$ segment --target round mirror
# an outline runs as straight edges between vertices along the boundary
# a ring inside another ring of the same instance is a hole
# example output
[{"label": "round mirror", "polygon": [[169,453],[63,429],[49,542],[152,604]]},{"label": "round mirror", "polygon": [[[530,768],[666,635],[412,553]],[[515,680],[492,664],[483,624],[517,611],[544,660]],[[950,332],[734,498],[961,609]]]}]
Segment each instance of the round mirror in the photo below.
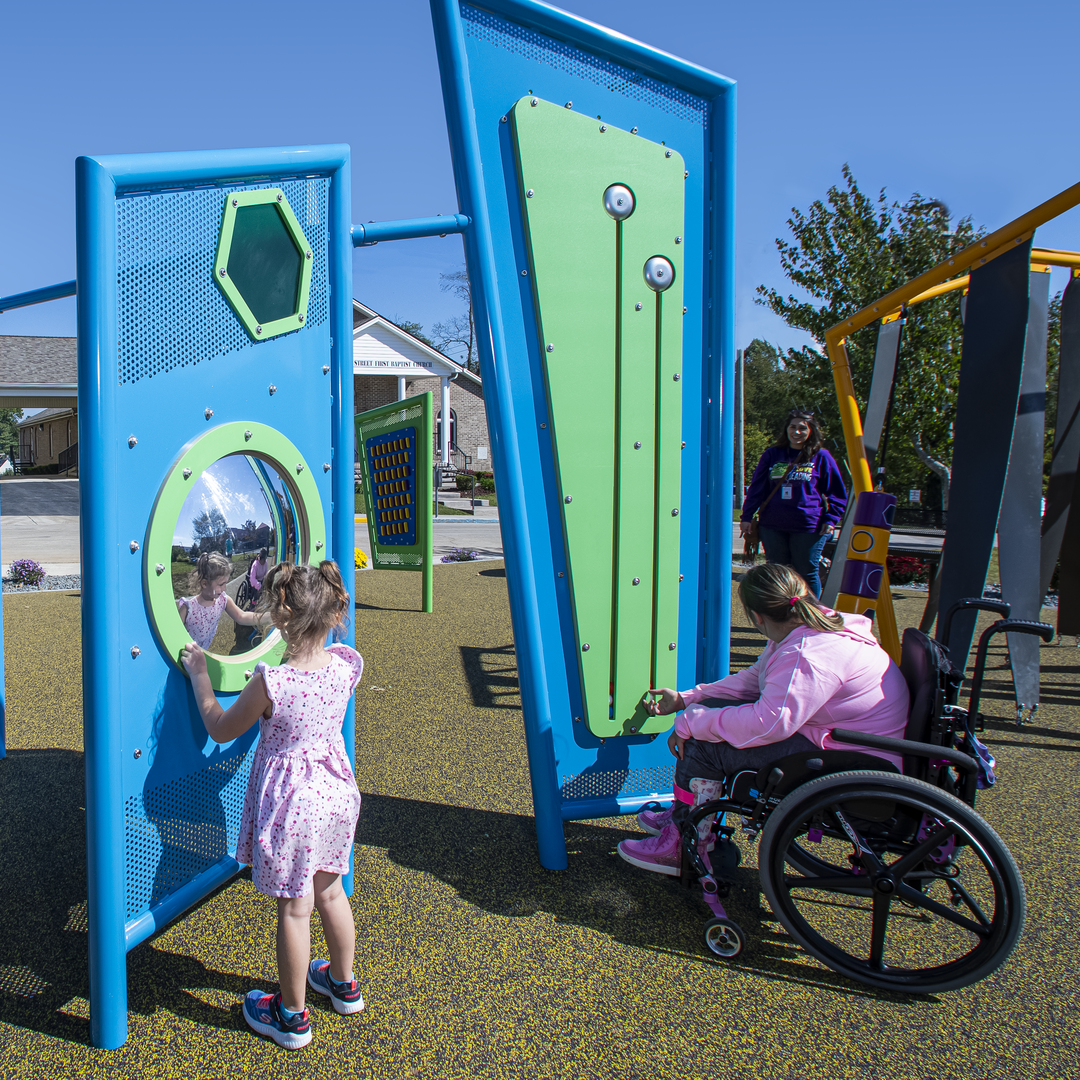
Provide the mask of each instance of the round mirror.
[{"label": "round mirror", "polygon": [[[173,533],[171,571],[174,596],[184,623],[194,639],[209,652],[223,657],[247,653],[260,644],[264,636],[252,622],[266,572],[279,561],[297,562],[297,494],[271,463],[249,454],[233,454],[218,459],[193,482],[181,508]],[[198,566],[202,555],[206,555],[207,576],[200,579]]]}]

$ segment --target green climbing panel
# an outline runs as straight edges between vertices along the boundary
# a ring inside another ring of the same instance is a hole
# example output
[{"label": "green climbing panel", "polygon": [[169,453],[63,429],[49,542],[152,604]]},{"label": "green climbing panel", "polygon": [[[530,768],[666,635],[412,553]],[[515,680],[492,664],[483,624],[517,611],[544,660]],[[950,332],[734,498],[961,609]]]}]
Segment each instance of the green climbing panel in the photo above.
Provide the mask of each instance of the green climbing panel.
[{"label": "green climbing panel", "polygon": [[602,737],[668,730],[671,718],[648,717],[640,703],[649,687],[675,686],[679,583],[679,517],[681,433],[682,247],[685,166],[678,152],[537,98],[525,97],[513,106],[512,120],[556,464],[586,721],[591,732]]}]

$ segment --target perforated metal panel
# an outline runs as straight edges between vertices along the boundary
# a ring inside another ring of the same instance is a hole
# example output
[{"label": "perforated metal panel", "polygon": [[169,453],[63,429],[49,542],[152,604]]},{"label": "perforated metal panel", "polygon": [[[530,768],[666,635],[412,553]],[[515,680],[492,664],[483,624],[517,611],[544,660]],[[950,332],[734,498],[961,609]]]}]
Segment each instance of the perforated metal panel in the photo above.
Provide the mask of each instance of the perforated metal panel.
[{"label": "perforated metal panel", "polygon": [[461,13],[466,36],[495,45],[524,57],[547,65],[672,114],[680,119],[707,125],[708,105],[704,99],[673,86],[648,77],[626,66],[588,54],[579,49],[466,4],[461,4]]},{"label": "perforated metal panel", "polygon": [[584,799],[612,797],[623,793],[637,795],[670,792],[674,781],[674,766],[661,765],[631,771],[623,770],[585,772],[575,776],[563,776],[560,791],[563,799]]},{"label": "perforated metal panel", "polygon": [[327,321],[329,309],[327,279],[327,201],[330,179],[318,177],[182,191],[129,195],[116,199],[117,261],[118,383],[130,383],[266,343],[253,341],[213,281],[213,268],[226,196],[234,191],[282,187],[314,253],[306,326],[295,333],[304,333]]},{"label": "perforated metal panel", "polygon": [[125,900],[128,919],[144,911],[201,872],[220,861],[224,856],[235,853],[241,814],[254,749],[209,763],[204,769],[141,792],[125,801]]}]

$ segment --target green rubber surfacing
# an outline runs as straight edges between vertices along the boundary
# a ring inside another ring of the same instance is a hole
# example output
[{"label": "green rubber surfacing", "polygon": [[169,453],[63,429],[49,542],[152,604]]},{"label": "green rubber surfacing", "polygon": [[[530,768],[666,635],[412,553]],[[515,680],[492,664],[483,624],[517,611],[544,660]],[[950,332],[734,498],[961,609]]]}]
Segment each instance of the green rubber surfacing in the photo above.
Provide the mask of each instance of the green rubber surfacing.
[{"label": "green rubber surfacing", "polygon": [[[650,686],[675,686],[679,580],[678,555],[681,434],[682,260],[684,162],[677,152],[540,99],[525,97],[511,111],[553,441],[586,722],[593,734],[604,736],[667,730],[668,724],[644,714],[641,698]],[[607,214],[603,194],[611,184],[625,184],[635,195],[635,212],[619,223]],[[659,254],[675,268],[675,284],[655,294],[642,277],[646,260]]]}]

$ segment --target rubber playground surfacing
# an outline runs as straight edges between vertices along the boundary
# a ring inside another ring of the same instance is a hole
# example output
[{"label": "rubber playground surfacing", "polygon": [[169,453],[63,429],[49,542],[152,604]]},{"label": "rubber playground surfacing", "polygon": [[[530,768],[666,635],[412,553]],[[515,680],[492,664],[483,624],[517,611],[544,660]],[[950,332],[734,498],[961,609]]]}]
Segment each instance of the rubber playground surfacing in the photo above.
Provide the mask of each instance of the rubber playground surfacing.
[{"label": "rubber playground surfacing", "polygon": [[[368,1007],[358,1018],[339,1018],[321,999],[309,1000],[317,1036],[307,1049],[289,1053],[249,1032],[240,1015],[240,999],[252,987],[274,989],[274,908],[244,874],[128,957],[130,1040],[116,1052],[89,1046],[78,594],[4,597],[9,756],[0,762],[0,845],[5,899],[0,909],[0,1077],[218,1077],[249,1073],[276,1077],[529,1078],[919,1078],[1080,1076],[1080,985],[1076,931],[1080,921],[1080,809],[1076,795],[1080,745],[1078,654],[1072,640],[1042,647],[1043,703],[1035,723],[1018,733],[1011,721],[1011,685],[1001,646],[993,651],[984,710],[1001,781],[978,804],[1017,858],[1028,891],[1028,926],[1013,957],[990,978],[964,990],[924,999],[879,992],[839,977],[794,946],[771,916],[757,886],[754,851],[748,848],[728,909],[751,937],[751,949],[734,963],[712,961],[701,942],[704,905],[674,880],[636,870],[613,853],[616,842],[637,830],[633,818],[567,824],[570,870],[548,873],[537,862],[512,636],[501,562],[444,566],[436,572],[435,614],[420,614],[418,576],[370,571],[357,574],[357,639],[368,664],[357,697],[357,774],[364,797],[356,846],[357,971]],[[751,662],[765,641],[738,620],[732,647],[737,664]],[[896,600],[901,626],[917,622],[925,597]],[[313,955],[326,955],[314,917]]]}]

